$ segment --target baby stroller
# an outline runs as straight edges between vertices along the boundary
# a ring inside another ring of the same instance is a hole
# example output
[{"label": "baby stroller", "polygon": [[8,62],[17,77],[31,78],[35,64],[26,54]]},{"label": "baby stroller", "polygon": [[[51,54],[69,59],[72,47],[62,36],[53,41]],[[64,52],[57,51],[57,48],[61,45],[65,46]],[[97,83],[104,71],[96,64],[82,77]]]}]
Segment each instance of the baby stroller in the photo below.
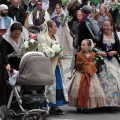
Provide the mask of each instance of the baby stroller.
[{"label": "baby stroller", "polygon": [[[11,85],[12,89],[12,90],[8,103],[7,107],[3,106],[1,106],[1,119],[4,120],[5,120],[7,116],[7,112],[13,113],[13,115],[18,116],[22,115],[22,120],[29,120],[29,118],[35,120],[47,120],[49,115],[49,102],[44,89],[45,85],[52,85],[53,83],[54,78],[52,70],[51,62],[50,62],[49,58],[45,57],[46,56],[42,53],[38,52],[28,52],[23,56],[21,60],[20,65],[19,73],[17,78],[16,83]],[[19,110],[16,114],[16,110],[12,109],[12,105],[13,107],[16,102],[19,107]],[[40,102],[45,102],[46,104],[46,108],[40,108]],[[13,103],[11,102],[16,101]],[[10,81],[9,83],[11,83]],[[32,106],[34,107],[31,107]]]}]

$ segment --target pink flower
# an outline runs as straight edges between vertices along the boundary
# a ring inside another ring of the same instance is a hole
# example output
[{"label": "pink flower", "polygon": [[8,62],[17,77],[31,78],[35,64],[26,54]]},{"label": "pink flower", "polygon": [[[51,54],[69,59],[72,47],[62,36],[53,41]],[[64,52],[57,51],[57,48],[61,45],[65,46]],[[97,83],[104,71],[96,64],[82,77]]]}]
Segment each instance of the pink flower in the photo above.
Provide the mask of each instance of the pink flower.
[{"label": "pink flower", "polygon": [[30,44],[31,42],[33,46],[35,42],[35,40],[34,39],[30,39]]}]

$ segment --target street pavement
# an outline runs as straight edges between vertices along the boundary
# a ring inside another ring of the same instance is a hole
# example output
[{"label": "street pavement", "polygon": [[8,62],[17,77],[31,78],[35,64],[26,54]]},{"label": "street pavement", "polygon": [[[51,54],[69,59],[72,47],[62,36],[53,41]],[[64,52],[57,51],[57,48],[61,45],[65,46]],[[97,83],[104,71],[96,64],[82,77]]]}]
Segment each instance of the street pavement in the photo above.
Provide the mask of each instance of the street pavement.
[{"label": "street pavement", "polygon": [[[64,112],[65,110],[65,115],[50,115],[49,120],[120,120],[120,109],[115,111],[115,112],[110,113],[107,108],[103,108],[95,109],[91,110],[89,114],[84,113],[80,112],[77,112],[76,108],[67,106],[67,105],[60,107]],[[72,57],[69,56],[65,57],[65,58],[63,62],[64,68],[64,81],[68,87],[68,84],[69,86],[70,80],[67,78],[71,76],[70,70],[71,62],[71,58]],[[14,117],[8,117],[7,120],[22,120]]]}]

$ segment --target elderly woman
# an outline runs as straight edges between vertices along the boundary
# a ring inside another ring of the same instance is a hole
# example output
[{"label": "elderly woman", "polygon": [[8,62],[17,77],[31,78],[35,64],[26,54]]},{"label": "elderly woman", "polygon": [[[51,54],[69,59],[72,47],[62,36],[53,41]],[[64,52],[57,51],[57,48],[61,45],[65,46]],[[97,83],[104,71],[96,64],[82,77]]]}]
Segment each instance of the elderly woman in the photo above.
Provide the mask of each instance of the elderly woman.
[{"label": "elderly woman", "polygon": [[99,47],[103,50],[101,52],[97,52],[97,54],[102,56],[104,59],[105,63],[106,64],[102,65],[102,69],[100,70],[98,74],[100,81],[102,87],[105,94],[105,97],[107,105],[111,110],[111,107],[119,107],[120,105],[120,61],[119,57],[120,53],[120,42],[118,37],[114,29],[113,30],[113,25],[110,20],[106,20],[105,22],[104,20],[102,33],[100,39],[101,40],[97,43],[97,47]]},{"label": "elderly woman", "polygon": [[60,42],[60,44],[61,44],[64,49],[65,47],[65,50],[63,52],[64,55],[71,55],[72,53],[72,48],[73,50],[72,43],[73,43],[72,40],[73,42],[72,37],[70,34],[70,31],[68,27],[67,21],[62,22],[62,19],[65,19],[66,15],[62,8],[60,4],[56,4],[54,13],[52,14],[51,19],[55,21],[57,26],[57,28],[58,28],[56,33],[59,38]]},{"label": "elderly woman", "polygon": [[[47,86],[47,95],[50,102],[50,104],[49,104],[51,108],[50,113],[53,114],[51,113],[58,114],[63,114],[66,112],[64,112],[57,106],[63,106],[65,104],[68,99],[67,92],[65,86],[64,86],[62,78],[63,78],[61,73],[62,67],[62,60],[60,59],[60,55],[61,53],[54,54],[55,52],[55,48],[54,50],[51,46],[59,43],[59,39],[58,38],[55,34],[57,29],[56,23],[52,20],[50,20],[46,22],[42,25],[44,25],[44,29],[42,33],[38,36],[39,46],[38,51],[45,53],[46,56],[50,58],[52,65],[53,75],[54,73],[55,77],[54,84],[52,85]],[[51,54],[48,54],[49,53]]]},{"label": "elderly woman", "polygon": [[79,48],[81,45],[81,41],[84,39],[93,39],[94,43],[95,42],[99,40],[98,35],[100,30],[98,24],[98,22],[93,18],[92,7],[88,5],[84,5],[81,9],[81,12],[83,17],[80,21],[80,23],[78,27],[78,36],[79,34],[78,39],[78,44]]},{"label": "elderly woman", "polygon": [[97,20],[100,28],[101,29],[103,25],[103,22],[106,20],[108,20],[112,21],[112,16],[108,11],[107,13],[107,8],[103,5],[101,5],[100,8],[99,12],[100,10],[100,12],[94,15],[95,20]]}]

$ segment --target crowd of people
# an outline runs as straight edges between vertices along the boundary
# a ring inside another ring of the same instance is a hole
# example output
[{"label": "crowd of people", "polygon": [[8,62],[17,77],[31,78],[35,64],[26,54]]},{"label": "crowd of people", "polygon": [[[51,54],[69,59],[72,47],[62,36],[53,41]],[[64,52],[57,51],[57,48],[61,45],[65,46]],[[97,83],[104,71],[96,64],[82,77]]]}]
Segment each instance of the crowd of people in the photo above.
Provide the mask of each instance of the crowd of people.
[{"label": "crowd of people", "polygon": [[[41,32],[37,35],[38,47],[35,51],[46,53],[45,55],[50,58],[52,66],[52,70],[55,77],[54,84],[47,86],[46,91],[49,101],[50,101],[49,106],[51,107],[50,114],[66,114],[58,107],[67,104],[72,107],[76,107],[78,111],[88,113],[90,109],[104,107],[108,107],[110,111],[114,111],[114,107],[120,107],[120,52],[120,0],[58,0],[58,2],[55,6],[55,8],[52,12],[49,5],[50,1],[48,0],[7,0],[6,4],[0,3],[0,105],[7,105],[11,89],[7,83],[8,79],[7,71],[11,71],[12,69],[19,70],[19,66],[21,59],[25,52],[23,46],[24,42],[30,39],[33,34],[28,31],[29,27],[40,28]],[[64,60],[66,56],[72,56],[71,63],[71,78],[69,88],[66,87],[64,83],[63,60]],[[61,48],[60,52],[56,54],[51,45],[60,44]],[[94,60],[97,55],[104,61],[104,64],[100,64]],[[51,54],[47,55],[46,50]]]}]

